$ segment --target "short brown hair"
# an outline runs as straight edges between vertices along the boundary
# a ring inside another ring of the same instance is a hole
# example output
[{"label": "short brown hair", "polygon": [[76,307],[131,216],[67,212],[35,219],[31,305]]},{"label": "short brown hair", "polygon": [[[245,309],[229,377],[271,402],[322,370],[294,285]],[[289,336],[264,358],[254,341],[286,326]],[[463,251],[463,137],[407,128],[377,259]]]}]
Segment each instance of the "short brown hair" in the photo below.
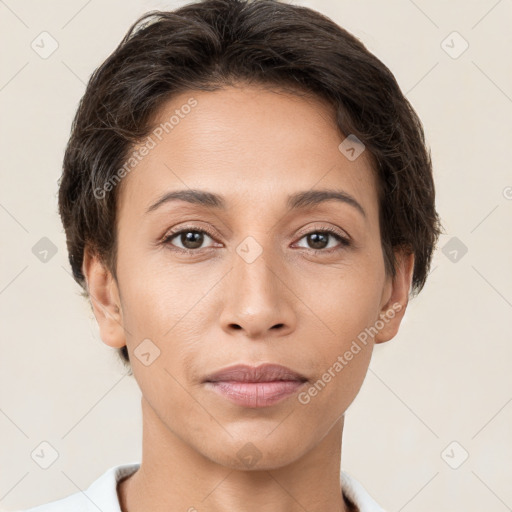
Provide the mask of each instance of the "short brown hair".
[{"label": "short brown hair", "polygon": [[[184,91],[202,90],[210,91],[242,82],[299,90],[329,101],[341,133],[355,135],[365,146],[375,163],[374,171],[378,177],[379,209],[382,246],[387,274],[396,275],[394,248],[402,248],[416,255],[411,291],[416,295],[424,286],[437,240],[442,228],[435,206],[435,194],[430,153],[426,146],[422,124],[388,68],[355,37],[325,16],[309,8],[268,0],[202,0],[169,12],[155,11],[145,14],[134,23],[116,49],[91,76],[73,122],[71,135],[65,153],[59,192],[59,212],[65,229],[69,258],[74,278],[83,289],[82,295],[88,297],[85,279],[81,269],[86,245],[99,255],[116,280],[116,200],[120,187],[115,187],[100,198],[94,191],[103,187],[122,166],[133,147],[149,134],[151,120],[165,101]],[[118,349],[124,362],[129,365],[127,348]]]}]

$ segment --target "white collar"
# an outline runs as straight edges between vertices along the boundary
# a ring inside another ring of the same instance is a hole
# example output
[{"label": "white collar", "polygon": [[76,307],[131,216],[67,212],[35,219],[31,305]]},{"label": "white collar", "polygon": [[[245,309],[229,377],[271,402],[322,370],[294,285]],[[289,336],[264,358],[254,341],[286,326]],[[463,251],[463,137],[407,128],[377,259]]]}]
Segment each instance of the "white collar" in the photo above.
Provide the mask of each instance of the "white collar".
[{"label": "white collar", "polygon": [[[138,461],[111,467],[92,483],[85,491],[76,493],[56,501],[27,510],[24,512],[68,512],[72,510],[76,512],[112,512],[121,512],[117,491],[117,485],[119,481],[136,471],[141,466]],[[355,478],[344,471],[341,471],[341,483],[344,494],[347,499],[356,505],[358,512],[385,512],[373,499],[359,482]]]}]

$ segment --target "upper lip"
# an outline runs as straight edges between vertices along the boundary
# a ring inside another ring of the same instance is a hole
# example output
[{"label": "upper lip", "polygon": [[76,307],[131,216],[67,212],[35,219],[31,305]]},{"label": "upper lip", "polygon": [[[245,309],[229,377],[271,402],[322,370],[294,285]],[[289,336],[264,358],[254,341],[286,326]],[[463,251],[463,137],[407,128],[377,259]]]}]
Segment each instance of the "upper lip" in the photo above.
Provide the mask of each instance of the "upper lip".
[{"label": "upper lip", "polygon": [[223,369],[207,376],[205,382],[233,381],[242,382],[259,382],[282,381],[298,381],[305,382],[308,378],[284,366],[276,364],[264,364],[257,366],[253,366],[242,364],[237,364]]}]

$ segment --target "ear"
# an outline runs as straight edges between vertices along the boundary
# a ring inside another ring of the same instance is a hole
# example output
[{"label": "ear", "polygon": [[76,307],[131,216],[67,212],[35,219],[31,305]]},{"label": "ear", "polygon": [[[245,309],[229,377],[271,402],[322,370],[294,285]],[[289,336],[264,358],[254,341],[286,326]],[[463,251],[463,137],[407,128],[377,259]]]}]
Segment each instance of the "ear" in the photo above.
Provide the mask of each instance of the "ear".
[{"label": "ear", "polygon": [[110,272],[105,266],[97,254],[90,251],[88,247],[84,250],[84,258],[82,266],[82,271],[86,279],[89,294],[95,317],[99,326],[100,336],[104,343],[112,347],[120,348],[127,344],[125,335],[119,291],[115,280]]},{"label": "ear", "polygon": [[376,323],[376,327],[378,331],[374,338],[374,343],[382,343],[390,340],[397,334],[401,322],[405,313],[408,303],[414,268],[414,254],[407,254],[404,250],[400,250],[395,253],[396,259],[396,275],[394,279],[389,275],[383,295],[383,303],[379,315],[379,319]]}]

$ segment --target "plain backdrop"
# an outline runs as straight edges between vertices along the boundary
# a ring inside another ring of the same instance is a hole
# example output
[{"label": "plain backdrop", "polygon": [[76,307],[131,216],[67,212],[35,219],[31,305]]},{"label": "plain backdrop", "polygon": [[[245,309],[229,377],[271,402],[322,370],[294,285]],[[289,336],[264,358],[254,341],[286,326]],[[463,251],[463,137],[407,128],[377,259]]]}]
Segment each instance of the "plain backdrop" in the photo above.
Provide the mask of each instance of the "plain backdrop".
[{"label": "plain backdrop", "polygon": [[[401,330],[394,340],[376,347],[368,374],[358,397],[347,411],[341,467],[356,477],[386,510],[406,512],[512,510],[511,462],[512,458],[512,241],[512,138],[511,1],[341,0],[306,0],[293,2],[320,10],[355,35],[390,68],[423,122],[434,165],[438,209],[446,231],[440,239],[426,288],[410,302]],[[70,275],[63,229],[57,213],[57,192],[63,154],[76,108],[90,74],[109,55],[138,16],[151,9],[171,9],[188,2],[117,0],[75,0],[47,2],[0,0],[1,64],[0,68],[1,148],[0,224],[2,229],[0,276],[1,345],[0,366],[0,506],[3,511],[26,508],[82,490],[111,466],[141,459],[140,393],[134,378],[127,376],[114,351],[101,342],[93,314]],[[34,454],[46,448],[57,456],[52,465],[43,470]],[[55,52],[43,59],[37,37],[47,37],[46,52],[58,43]],[[49,250],[46,261],[41,261],[41,246]]]}]

